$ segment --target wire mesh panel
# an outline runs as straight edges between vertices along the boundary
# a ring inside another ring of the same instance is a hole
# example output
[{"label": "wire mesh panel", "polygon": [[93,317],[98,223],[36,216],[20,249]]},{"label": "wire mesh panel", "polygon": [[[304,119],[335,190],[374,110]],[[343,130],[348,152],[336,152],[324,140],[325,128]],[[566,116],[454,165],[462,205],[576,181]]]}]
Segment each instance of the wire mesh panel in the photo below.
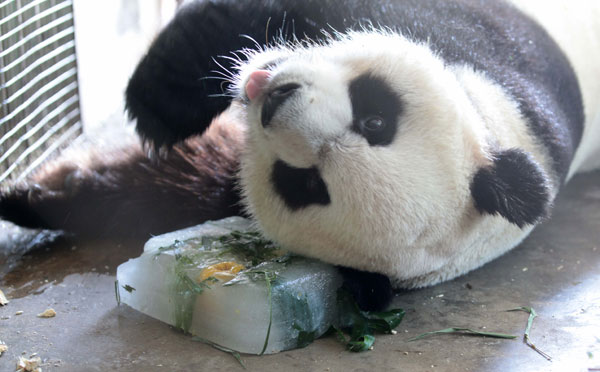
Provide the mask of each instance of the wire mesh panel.
[{"label": "wire mesh panel", "polygon": [[0,182],[23,178],[55,151],[70,142],[80,134],[81,130],[74,34],[72,0],[0,0]]}]

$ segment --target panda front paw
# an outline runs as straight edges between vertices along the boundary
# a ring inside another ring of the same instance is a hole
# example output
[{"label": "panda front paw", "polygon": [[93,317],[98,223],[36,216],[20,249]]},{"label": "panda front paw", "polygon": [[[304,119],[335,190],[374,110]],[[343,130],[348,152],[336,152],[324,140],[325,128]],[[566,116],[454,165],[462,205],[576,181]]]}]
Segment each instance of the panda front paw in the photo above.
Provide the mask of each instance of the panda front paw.
[{"label": "panda front paw", "polygon": [[337,267],[344,278],[343,288],[347,290],[353,297],[360,309],[364,311],[380,311],[386,309],[391,303],[394,293],[390,280],[387,276],[377,273],[362,271],[346,267]]}]

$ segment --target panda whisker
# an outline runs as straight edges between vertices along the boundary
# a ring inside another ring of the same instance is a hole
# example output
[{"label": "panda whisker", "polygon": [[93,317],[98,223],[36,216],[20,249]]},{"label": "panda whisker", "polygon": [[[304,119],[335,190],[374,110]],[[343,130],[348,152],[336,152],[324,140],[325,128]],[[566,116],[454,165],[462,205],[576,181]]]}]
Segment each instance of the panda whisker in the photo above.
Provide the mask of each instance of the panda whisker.
[{"label": "panda whisker", "polygon": [[[228,69],[226,68],[213,57],[212,59],[215,64],[221,68],[221,69],[229,74],[229,76],[233,77],[234,74]],[[215,71],[213,72],[217,72],[219,71]],[[226,76],[228,75],[223,74]]]},{"label": "panda whisker", "polygon": [[221,80],[230,82],[230,79],[226,78],[227,77],[217,76],[208,76],[200,78],[199,77],[198,81],[209,80]]},{"label": "panda whisker", "polygon": [[236,51],[236,53],[240,53],[247,59],[249,59],[256,54],[260,52],[260,50],[255,50],[247,48],[246,48]]},{"label": "panda whisker", "polygon": [[229,79],[227,80],[233,81],[235,78],[235,74],[229,71],[224,72],[219,70],[212,70],[211,73],[217,74],[224,78]]},{"label": "panda whisker", "polygon": [[212,73],[216,73],[221,75],[222,76],[226,76],[228,77],[233,75],[233,72],[227,70],[223,71],[219,70],[213,70],[209,71]]},{"label": "panda whisker", "polygon": [[257,42],[254,38],[249,35],[245,34],[240,34],[239,37],[247,39],[254,43],[256,48],[258,51],[262,51],[263,50],[263,46]]},{"label": "panda whisker", "polygon": [[220,98],[224,97],[231,98],[235,98],[237,97],[233,94],[229,93],[224,93],[220,94],[213,94],[207,95],[207,97],[212,98]]},{"label": "panda whisker", "polygon": [[222,81],[220,85],[220,89],[224,92],[228,92],[229,91],[228,87],[224,87],[224,84],[229,84],[227,83],[231,84],[231,82],[227,80],[223,81]]},{"label": "panda whisker", "polygon": [[266,23],[265,32],[265,45],[268,45],[269,43],[268,35],[270,22],[272,18],[273,17],[269,17]]},{"label": "panda whisker", "polygon": [[[279,33],[278,37],[281,42],[285,42],[287,34],[286,24],[286,20],[287,12],[284,11],[283,15],[282,24],[280,28],[279,29]],[[286,34],[284,36],[284,29],[286,30]]]},{"label": "panda whisker", "polygon": [[236,65],[237,65],[243,62],[241,60],[237,55],[234,54],[234,57],[231,56],[221,55],[217,57],[222,58],[228,60],[232,62]]}]

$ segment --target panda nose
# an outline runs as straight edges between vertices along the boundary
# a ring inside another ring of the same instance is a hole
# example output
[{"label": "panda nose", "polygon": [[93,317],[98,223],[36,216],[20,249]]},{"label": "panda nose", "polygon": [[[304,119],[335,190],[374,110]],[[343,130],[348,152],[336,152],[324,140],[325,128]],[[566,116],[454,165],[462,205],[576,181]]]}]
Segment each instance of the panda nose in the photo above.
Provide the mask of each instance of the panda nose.
[{"label": "panda nose", "polygon": [[269,92],[266,96],[263,105],[261,115],[261,122],[264,128],[268,127],[270,123],[272,118],[279,107],[298,90],[302,85],[295,83],[291,83],[287,83],[277,87]]},{"label": "panda nose", "polygon": [[245,87],[245,91],[246,95],[250,101],[254,101],[257,97],[261,95],[271,75],[269,71],[263,70],[258,70],[252,72],[249,77]]}]

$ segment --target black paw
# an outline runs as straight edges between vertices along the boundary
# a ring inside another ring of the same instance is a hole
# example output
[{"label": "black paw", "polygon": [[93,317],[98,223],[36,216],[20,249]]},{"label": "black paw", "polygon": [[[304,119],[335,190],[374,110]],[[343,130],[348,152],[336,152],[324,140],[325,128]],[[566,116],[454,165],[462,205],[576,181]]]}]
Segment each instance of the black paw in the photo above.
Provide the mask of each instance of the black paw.
[{"label": "black paw", "polygon": [[376,273],[361,271],[355,269],[344,267],[338,267],[344,279],[343,288],[347,290],[353,297],[360,309],[364,311],[380,311],[386,309],[390,304],[394,294],[389,278],[384,275]]},{"label": "black paw", "polygon": [[15,188],[0,194],[0,218],[11,222],[23,227],[34,228],[43,228],[47,226],[42,219],[30,206],[38,199],[43,192],[41,187],[37,185],[33,185],[29,189],[22,187]]}]

